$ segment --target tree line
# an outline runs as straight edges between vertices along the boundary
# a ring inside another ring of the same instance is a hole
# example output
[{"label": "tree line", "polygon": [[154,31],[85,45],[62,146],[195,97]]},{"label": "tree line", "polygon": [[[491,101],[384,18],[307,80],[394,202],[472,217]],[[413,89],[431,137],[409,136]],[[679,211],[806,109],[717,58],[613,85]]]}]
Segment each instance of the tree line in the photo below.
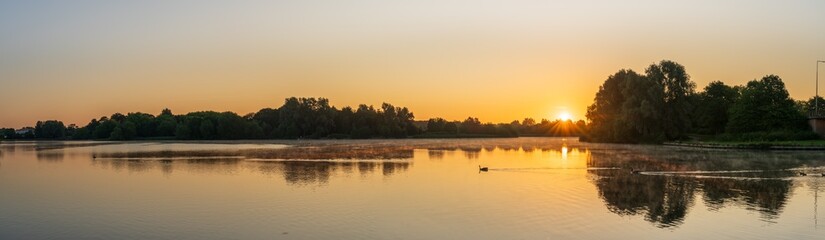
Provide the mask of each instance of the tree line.
[{"label": "tree line", "polygon": [[806,121],[813,108],[814,97],[807,101],[796,101],[791,99],[781,78],[775,75],[768,75],[758,80],[753,80],[742,86],[729,86],[720,81],[713,81],[700,92],[696,92],[695,87],[684,67],[676,62],[664,60],[659,63],[651,65],[641,74],[629,69],[623,69],[608,77],[596,94],[593,104],[588,107],[586,116],[590,122],[588,134],[583,139],[588,141],[628,143],[653,143],[687,139],[691,135],[710,135],[720,140],[761,141],[818,139],[817,135],[811,131]]},{"label": "tree line", "polygon": [[584,121],[574,123],[570,121],[549,121],[545,119],[538,123],[532,119],[528,118],[521,122],[517,121],[507,124],[482,123],[478,118],[470,117],[463,121],[448,121],[441,118],[434,118],[425,122],[415,121],[413,112],[405,107],[398,107],[385,102],[379,107],[362,104],[356,108],[346,107],[339,109],[330,105],[329,100],[325,98],[292,98],[286,98],[283,105],[277,108],[267,108],[242,116],[232,112],[199,111],[180,115],[173,114],[171,110],[165,109],[158,115],[137,112],[125,114],[117,113],[91,120],[86,126],[67,125],[58,120],[38,121],[31,131],[24,134],[16,133],[14,129],[0,129],[0,139],[60,139],[83,140],[111,140],[160,139],[205,140],[262,139],[303,139],[337,138],[350,139],[427,137],[515,137],[523,135],[558,136],[577,136],[583,134],[585,126]]},{"label": "tree line", "polygon": [[482,123],[476,118],[470,117],[462,121],[447,121],[441,118],[434,118],[427,121],[427,131],[424,137],[432,136],[436,137],[440,136],[449,135],[463,137],[470,137],[474,135],[489,135],[509,137],[528,136],[550,136],[563,137],[580,136],[586,133],[586,125],[585,121],[581,120],[574,122],[570,120],[556,120],[552,121],[544,119],[537,123],[533,118],[526,118],[522,121],[515,120],[510,123],[500,123],[496,124],[490,123]]}]

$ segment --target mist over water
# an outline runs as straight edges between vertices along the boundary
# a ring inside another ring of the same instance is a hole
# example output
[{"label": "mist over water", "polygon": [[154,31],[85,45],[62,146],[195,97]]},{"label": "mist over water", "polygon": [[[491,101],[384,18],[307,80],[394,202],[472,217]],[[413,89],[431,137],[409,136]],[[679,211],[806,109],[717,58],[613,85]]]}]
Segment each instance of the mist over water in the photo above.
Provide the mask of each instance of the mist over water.
[{"label": "mist over water", "polygon": [[[599,144],[582,143],[572,138],[511,138],[505,139],[258,141],[172,142],[2,142],[0,150],[0,239],[112,239],[135,238],[170,239],[449,239],[461,238],[500,239],[702,239],[819,239],[824,232],[818,203],[825,190],[825,151],[729,151],[659,146]],[[479,171],[479,166],[488,167],[489,171]]]}]

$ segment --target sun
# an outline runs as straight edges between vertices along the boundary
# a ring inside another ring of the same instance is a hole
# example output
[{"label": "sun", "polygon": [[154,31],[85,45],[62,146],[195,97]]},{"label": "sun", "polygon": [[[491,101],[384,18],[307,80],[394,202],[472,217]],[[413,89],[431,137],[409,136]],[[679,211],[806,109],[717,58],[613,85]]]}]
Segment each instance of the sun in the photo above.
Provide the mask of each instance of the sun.
[{"label": "sun", "polygon": [[563,121],[567,121],[572,119],[572,115],[568,112],[562,112],[558,114],[558,119]]}]

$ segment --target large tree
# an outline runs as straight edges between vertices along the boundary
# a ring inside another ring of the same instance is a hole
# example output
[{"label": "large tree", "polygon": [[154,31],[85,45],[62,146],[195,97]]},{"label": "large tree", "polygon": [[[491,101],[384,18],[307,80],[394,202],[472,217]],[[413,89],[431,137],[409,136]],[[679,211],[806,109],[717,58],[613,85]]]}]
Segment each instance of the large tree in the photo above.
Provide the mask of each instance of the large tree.
[{"label": "large tree", "polygon": [[731,108],[729,121],[727,125],[726,130],[731,133],[739,133],[754,132],[774,130],[798,130],[806,128],[805,117],[796,107],[794,102],[790,97],[781,78],[775,75],[768,75],[759,80],[750,81],[742,90],[740,98]]},{"label": "large tree", "polygon": [[607,142],[627,142],[631,143],[646,142],[660,142],[666,140],[675,140],[685,138],[691,126],[690,114],[693,107],[691,103],[694,93],[695,84],[690,79],[683,66],[672,61],[664,60],[659,63],[650,65],[646,70],[646,75],[642,75],[630,70],[622,70],[610,76],[600,88],[592,105],[588,107],[586,116],[590,121],[589,138],[594,141]]},{"label": "large tree", "polygon": [[690,81],[690,77],[683,66],[675,62],[667,60],[664,60],[657,64],[650,65],[646,70],[646,74],[649,79],[658,83],[663,88],[664,105],[662,109],[663,117],[662,121],[663,129],[667,139],[679,139],[687,137],[687,133],[691,126],[691,120],[690,115],[693,107],[690,100],[691,95],[693,95],[695,90],[695,83]]},{"label": "large tree", "polygon": [[662,130],[662,114],[661,110],[664,103],[662,87],[659,83],[650,79],[631,70],[621,70],[610,76],[600,88],[596,95],[594,103],[588,107],[586,117],[591,121],[589,137],[592,141],[607,142],[623,142],[627,143],[650,142],[659,142],[665,139]]},{"label": "large tree", "polygon": [[719,134],[724,132],[727,125],[730,107],[735,103],[739,96],[739,92],[736,88],[726,85],[720,81],[714,81],[704,88],[703,92],[698,93],[696,107],[694,113],[695,130],[700,133],[709,134]]},{"label": "large tree", "polygon": [[38,121],[35,126],[34,133],[36,138],[47,139],[58,139],[66,137],[66,128],[63,122],[55,120],[49,120],[47,121]]}]

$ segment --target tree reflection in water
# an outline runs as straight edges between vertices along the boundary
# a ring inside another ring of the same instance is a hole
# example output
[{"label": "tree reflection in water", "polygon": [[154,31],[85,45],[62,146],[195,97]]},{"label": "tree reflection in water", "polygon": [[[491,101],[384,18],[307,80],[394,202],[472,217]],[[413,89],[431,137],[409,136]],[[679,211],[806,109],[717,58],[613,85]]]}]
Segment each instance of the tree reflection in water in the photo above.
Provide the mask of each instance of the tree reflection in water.
[{"label": "tree reflection in water", "polygon": [[[327,183],[331,177],[339,172],[346,174],[348,167],[351,172],[353,161],[302,161],[287,161],[265,162],[259,163],[262,172],[270,174],[282,174],[284,179],[287,183],[296,185],[323,184]],[[409,161],[389,161],[363,160],[356,163],[358,170],[362,176],[366,176],[374,174],[376,168],[381,168],[383,176],[391,176],[396,173],[406,171],[411,164]]]},{"label": "tree reflection in water", "polygon": [[[521,139],[466,140],[354,141],[330,142],[320,141],[282,149],[262,149],[218,151],[130,152],[100,154],[91,163],[106,168],[136,172],[158,169],[167,177],[178,171],[204,173],[234,174],[244,170],[279,176],[288,184],[296,186],[326,184],[337,175],[350,175],[356,172],[363,178],[379,174],[388,177],[407,171],[411,166],[415,148],[426,150],[426,156],[439,163],[450,157],[466,158],[474,168],[477,160],[489,158],[485,152],[499,151],[510,154],[517,152],[532,153],[558,151],[560,160],[565,160],[565,153],[574,153],[586,162],[590,179],[609,211],[619,215],[638,215],[660,228],[671,228],[681,225],[692,208],[699,204],[715,211],[732,206],[758,212],[761,219],[770,222],[777,218],[786,206],[799,179],[795,173],[801,169],[815,172],[824,170],[825,160],[821,152],[741,151],[709,150],[676,147],[591,144],[555,139]],[[630,168],[642,171],[639,175],[631,173]],[[52,156],[42,154],[37,157],[45,159]]]},{"label": "tree reflection in water", "polygon": [[63,160],[64,158],[64,152],[61,150],[56,150],[54,151],[37,151],[36,153],[36,157],[38,161],[49,162],[59,162]]},{"label": "tree reflection in water", "polygon": [[[592,180],[610,211],[620,215],[644,215],[646,220],[664,228],[681,225],[699,193],[704,204],[714,211],[728,206],[738,206],[759,212],[762,219],[769,222],[781,213],[791,194],[796,169],[801,168],[822,167],[825,162],[807,157],[808,153],[757,152],[735,151],[686,151],[682,149],[647,149],[632,151],[592,151],[588,166],[592,168],[607,167],[617,167],[621,170],[589,170]],[[632,174],[630,168],[643,170],[641,174]]]},{"label": "tree reflection in water", "polygon": [[662,227],[674,226],[682,222],[693,201],[692,197],[696,184],[684,178],[676,178],[661,176],[653,176],[632,174],[627,171],[592,171],[600,176],[595,180],[599,193],[606,203],[608,210],[620,215],[628,215],[645,214],[645,219]]}]

